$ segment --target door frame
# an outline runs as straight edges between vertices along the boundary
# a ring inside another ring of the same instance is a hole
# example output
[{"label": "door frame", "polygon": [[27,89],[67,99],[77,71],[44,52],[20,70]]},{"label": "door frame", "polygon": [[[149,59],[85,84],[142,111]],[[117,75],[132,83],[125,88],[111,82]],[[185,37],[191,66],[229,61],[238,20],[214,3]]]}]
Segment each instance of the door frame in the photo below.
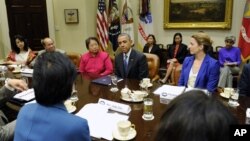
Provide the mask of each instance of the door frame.
[{"label": "door frame", "polygon": [[[0,38],[0,47],[1,51],[2,49],[4,50],[0,52],[0,59],[6,57],[9,52],[10,52],[11,48],[11,44],[9,34],[9,28],[7,15],[7,11],[6,7],[5,0],[0,0],[0,34],[1,34],[0,37],[2,37],[2,41]],[[53,10],[54,12],[54,7],[53,0],[46,0],[47,12],[48,28],[49,32],[49,36],[55,40],[55,26],[54,15]]]}]

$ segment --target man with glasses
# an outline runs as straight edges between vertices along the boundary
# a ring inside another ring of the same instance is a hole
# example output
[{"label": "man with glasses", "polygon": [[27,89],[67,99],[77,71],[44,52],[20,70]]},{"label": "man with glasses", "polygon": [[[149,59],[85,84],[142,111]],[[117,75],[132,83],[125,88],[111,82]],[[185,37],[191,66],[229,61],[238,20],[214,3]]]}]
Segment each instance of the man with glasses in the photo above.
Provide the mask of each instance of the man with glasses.
[{"label": "man with glasses", "polygon": [[239,48],[235,46],[233,46],[235,42],[235,36],[227,36],[225,39],[225,47],[219,50],[219,62],[221,67],[220,72],[220,77],[218,85],[218,87],[224,89],[222,88],[229,87],[233,87],[232,80],[233,82],[233,75],[238,74],[240,70],[239,66],[241,62],[241,53]]}]

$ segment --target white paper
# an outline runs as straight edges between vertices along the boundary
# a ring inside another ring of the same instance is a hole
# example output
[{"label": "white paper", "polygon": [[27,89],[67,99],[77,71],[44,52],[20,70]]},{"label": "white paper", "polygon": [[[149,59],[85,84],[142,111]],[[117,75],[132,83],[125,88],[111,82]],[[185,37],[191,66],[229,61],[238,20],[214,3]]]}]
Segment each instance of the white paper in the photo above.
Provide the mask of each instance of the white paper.
[{"label": "white paper", "polygon": [[108,140],[112,140],[113,138],[112,133],[117,127],[117,122],[121,120],[127,120],[128,118],[128,116],[127,115],[123,115],[115,112],[109,112],[108,107],[100,104],[94,103],[90,103],[92,104],[86,104],[76,115],[85,119],[88,121],[89,128],[90,130],[90,134],[92,137],[99,138],[103,138]]},{"label": "white paper", "polygon": [[246,113],[246,117],[245,122],[246,124],[250,124],[250,108],[247,108]]},{"label": "white paper", "polygon": [[28,101],[29,101],[35,98],[34,89],[29,89],[27,90],[22,92],[15,95],[14,98],[23,100]]},{"label": "white paper", "polygon": [[174,94],[174,95],[178,95],[184,92],[185,88],[184,86],[176,86],[168,85],[164,85],[156,89],[153,93],[159,95],[163,93]]},{"label": "white paper", "polygon": [[21,69],[20,72],[22,73],[33,74],[33,69],[25,68],[23,69]]},{"label": "white paper", "polygon": [[250,118],[250,108],[247,108],[246,113],[246,117],[249,118]]}]

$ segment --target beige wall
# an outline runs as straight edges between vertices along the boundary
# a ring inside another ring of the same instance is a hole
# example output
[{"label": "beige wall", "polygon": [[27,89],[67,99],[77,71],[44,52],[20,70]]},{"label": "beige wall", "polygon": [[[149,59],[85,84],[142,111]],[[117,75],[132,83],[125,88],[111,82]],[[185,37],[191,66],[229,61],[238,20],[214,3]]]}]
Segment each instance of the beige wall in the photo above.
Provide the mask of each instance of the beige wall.
[{"label": "beige wall", "polygon": [[0,45],[1,53],[0,57],[1,57],[0,59],[4,58],[6,55],[10,50],[10,43],[8,26],[7,17],[5,4],[5,0],[0,0]]},{"label": "beige wall", "polygon": [[[57,48],[65,49],[63,50],[68,51],[75,51],[81,53],[85,52],[86,50],[84,42],[85,39],[90,36],[96,36],[96,15],[98,0],[47,0],[47,7],[49,23],[49,32],[51,37],[55,38]],[[246,0],[234,0],[233,9],[232,28],[229,30],[188,29],[178,29],[167,30],[163,29],[163,22],[164,0],[151,0],[151,6],[153,17],[154,26],[154,30],[158,43],[167,44],[172,42],[173,33],[180,32],[183,34],[183,42],[187,44],[189,43],[189,39],[192,34],[200,30],[204,31],[210,35],[214,41],[214,47],[220,45],[224,45],[224,37],[229,34],[238,37],[243,13],[244,7]],[[4,0],[0,0],[0,36],[0,45],[4,47],[4,53],[8,52],[10,44],[8,34],[8,24],[5,22],[7,20],[5,4]],[[64,9],[72,9],[78,9],[79,13],[79,24],[65,24],[64,15]],[[139,0],[129,0],[131,4],[133,10],[135,23],[135,29],[137,29],[138,20],[137,20]],[[120,6],[119,10],[121,11],[122,0],[116,0]],[[135,36],[135,41],[137,40],[137,36]],[[3,22],[1,22],[2,20],[6,20]],[[137,30],[135,32],[137,35]]]},{"label": "beige wall", "polygon": [[2,37],[2,33],[1,35],[2,31],[0,27],[0,51],[1,49],[0,55],[0,59],[3,58],[4,52],[3,44]]}]

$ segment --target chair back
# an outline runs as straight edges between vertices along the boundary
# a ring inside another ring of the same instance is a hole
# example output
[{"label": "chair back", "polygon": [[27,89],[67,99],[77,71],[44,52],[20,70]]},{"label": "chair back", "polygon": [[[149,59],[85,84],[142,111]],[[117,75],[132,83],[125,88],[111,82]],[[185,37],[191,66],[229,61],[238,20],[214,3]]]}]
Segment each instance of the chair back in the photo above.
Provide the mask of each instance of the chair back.
[{"label": "chair back", "polygon": [[177,86],[178,84],[179,79],[181,72],[182,68],[182,64],[179,64],[179,65],[173,68],[171,75],[171,85],[173,85]]},{"label": "chair back", "polygon": [[219,50],[223,48],[223,46],[216,46],[215,51],[215,57],[218,61],[219,57]]},{"label": "chair back", "polygon": [[152,81],[152,82],[158,80],[159,78],[158,72],[159,70],[160,61],[158,56],[154,54],[144,53],[145,57],[146,55],[148,65],[149,77]]},{"label": "chair back", "polygon": [[161,52],[160,59],[160,68],[165,68],[167,64],[166,64],[168,57],[168,48],[169,48],[171,44],[169,44],[165,46],[162,44],[158,44],[160,48]]},{"label": "chair back", "polygon": [[66,54],[71,61],[76,67],[77,68],[79,68],[81,55],[79,53],[73,52],[66,52]]}]

